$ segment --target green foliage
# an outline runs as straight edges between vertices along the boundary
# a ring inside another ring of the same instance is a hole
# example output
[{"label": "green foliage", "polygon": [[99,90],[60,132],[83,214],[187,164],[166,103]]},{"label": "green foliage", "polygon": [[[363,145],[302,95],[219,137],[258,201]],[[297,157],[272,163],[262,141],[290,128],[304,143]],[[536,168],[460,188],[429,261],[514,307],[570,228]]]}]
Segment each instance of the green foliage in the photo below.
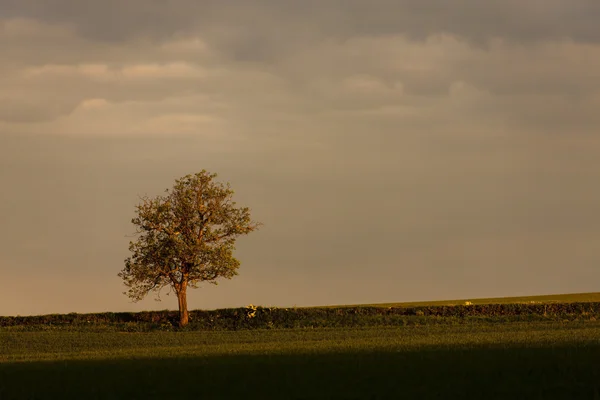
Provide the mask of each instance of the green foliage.
[{"label": "green foliage", "polygon": [[[551,321],[600,320],[600,302],[589,303],[511,304],[496,304],[416,307],[384,307],[292,308],[262,307],[253,306],[213,310],[190,310],[190,324],[188,330],[229,330],[340,327],[428,325],[478,323],[500,323],[514,321]],[[165,310],[134,313],[129,312],[115,313],[49,315],[18,317],[0,317],[0,327],[46,327],[39,329],[78,327],[96,328],[108,325],[118,330],[133,331],[170,330],[178,322],[178,312]]]},{"label": "green foliage", "polygon": [[137,240],[130,242],[129,249],[132,255],[125,260],[125,268],[118,274],[128,288],[127,295],[135,301],[140,300],[153,291],[158,292],[166,286],[170,286],[177,294],[180,301],[180,312],[188,312],[185,299],[187,286],[195,288],[199,282],[215,283],[218,278],[231,278],[236,275],[240,263],[233,255],[236,238],[258,229],[260,224],[251,220],[249,207],[236,207],[236,202],[232,201],[233,191],[228,184],[223,184],[215,181],[216,174],[211,174],[203,170],[199,173],[185,176],[176,180],[172,190],[166,189],[166,194],[153,198],[143,197],[141,202],[136,208],[136,215],[131,222],[136,226]]}]

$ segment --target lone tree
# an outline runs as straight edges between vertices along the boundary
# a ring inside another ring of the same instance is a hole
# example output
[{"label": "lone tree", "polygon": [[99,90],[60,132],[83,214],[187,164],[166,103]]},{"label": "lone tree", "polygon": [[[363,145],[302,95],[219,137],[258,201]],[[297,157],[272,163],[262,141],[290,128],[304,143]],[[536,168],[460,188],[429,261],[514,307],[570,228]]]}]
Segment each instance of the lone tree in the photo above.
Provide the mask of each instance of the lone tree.
[{"label": "lone tree", "polygon": [[249,208],[237,207],[232,198],[233,192],[228,184],[224,184],[214,181],[215,175],[204,170],[193,175],[188,175],[176,180],[172,189],[154,198],[142,197],[141,203],[136,206],[136,217],[131,220],[136,227],[137,241],[130,242],[129,249],[133,254],[125,260],[125,267],[118,275],[129,289],[125,294],[135,301],[139,301],[152,291],[159,293],[166,285],[177,295],[179,308],[180,326],[186,326],[189,321],[187,306],[187,287],[197,288],[200,281],[216,284],[217,277],[231,279],[237,272],[240,263],[233,255],[235,241],[238,236],[247,234],[257,229],[261,224],[251,220]]}]

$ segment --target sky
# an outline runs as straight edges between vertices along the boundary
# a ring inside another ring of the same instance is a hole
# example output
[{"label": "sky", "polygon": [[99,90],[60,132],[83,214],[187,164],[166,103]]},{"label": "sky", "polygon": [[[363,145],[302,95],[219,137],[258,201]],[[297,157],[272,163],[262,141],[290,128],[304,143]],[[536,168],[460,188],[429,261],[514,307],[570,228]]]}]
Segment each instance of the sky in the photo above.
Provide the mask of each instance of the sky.
[{"label": "sky", "polygon": [[177,300],[165,290],[157,303],[153,296],[132,304],[119,277],[135,228],[130,222],[140,195],[158,196],[179,177],[205,169],[232,185],[237,203],[251,208],[254,219],[264,223],[260,230],[237,240],[240,276],[188,292],[189,309],[259,305],[280,307],[392,302],[600,291],[600,13],[598,0],[303,0],[127,0],[0,0],[0,315],[177,309]]}]

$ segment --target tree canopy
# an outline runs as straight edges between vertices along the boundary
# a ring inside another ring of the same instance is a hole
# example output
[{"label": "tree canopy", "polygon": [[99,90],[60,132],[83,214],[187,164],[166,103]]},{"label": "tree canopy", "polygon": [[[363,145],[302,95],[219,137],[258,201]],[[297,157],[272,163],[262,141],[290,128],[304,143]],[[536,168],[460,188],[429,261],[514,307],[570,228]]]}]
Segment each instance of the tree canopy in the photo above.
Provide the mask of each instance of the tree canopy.
[{"label": "tree canopy", "polygon": [[234,193],[229,184],[225,184],[215,181],[217,175],[203,171],[177,179],[172,189],[166,189],[165,194],[152,198],[144,196],[136,207],[136,215],[131,221],[136,227],[137,240],[130,242],[129,249],[132,254],[125,261],[125,266],[119,275],[129,289],[125,294],[135,301],[139,301],[151,292],[158,292],[168,285],[178,297],[180,320],[180,326],[188,325],[187,294],[187,287],[197,288],[200,282],[217,283],[218,278],[231,278],[237,274],[240,263],[233,255],[235,241],[241,235],[245,235],[257,229],[262,224],[251,220],[249,207],[237,207],[232,198]]}]

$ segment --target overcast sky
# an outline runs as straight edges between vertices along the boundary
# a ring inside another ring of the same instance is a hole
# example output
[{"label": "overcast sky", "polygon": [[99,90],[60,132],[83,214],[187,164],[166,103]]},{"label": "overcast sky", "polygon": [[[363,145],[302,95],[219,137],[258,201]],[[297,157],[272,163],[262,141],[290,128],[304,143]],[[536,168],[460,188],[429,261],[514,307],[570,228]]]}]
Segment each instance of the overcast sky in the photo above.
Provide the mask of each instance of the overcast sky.
[{"label": "overcast sky", "polygon": [[248,305],[305,306],[600,291],[600,3],[596,0],[284,0],[238,1],[220,0],[0,0],[0,315],[139,310],[177,308],[175,296],[131,304],[118,277],[134,228],[130,223],[139,194],[158,195],[180,176],[206,169],[232,184],[239,204],[251,207],[254,218],[264,223],[261,230],[237,241],[240,275],[215,287],[207,284],[189,293],[190,309]]}]

